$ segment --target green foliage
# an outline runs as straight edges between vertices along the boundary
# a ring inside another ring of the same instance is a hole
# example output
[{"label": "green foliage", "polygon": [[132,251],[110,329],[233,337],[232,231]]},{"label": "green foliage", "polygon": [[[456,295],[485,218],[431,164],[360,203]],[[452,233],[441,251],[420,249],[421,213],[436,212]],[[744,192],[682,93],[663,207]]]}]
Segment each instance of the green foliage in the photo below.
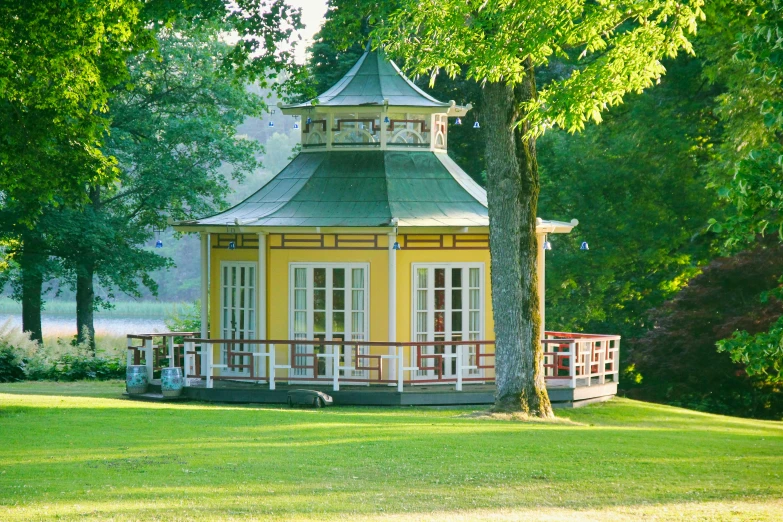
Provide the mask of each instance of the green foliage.
[{"label": "green foliage", "polygon": [[783,75],[783,6],[778,0],[743,0],[734,2],[717,2],[707,11],[716,21],[710,28],[705,48],[708,64],[705,74],[710,81],[725,85],[726,91],[720,98],[717,113],[724,125],[724,143],[710,169],[712,187],[716,189],[718,196],[733,205],[733,211],[723,220],[713,221],[713,229],[724,237],[726,249],[737,250],[753,243],[759,235],[776,234],[783,242],[783,85],[780,80]]},{"label": "green foliage", "polygon": [[[780,287],[783,253],[783,245],[769,240],[752,250],[728,257],[714,259],[675,296],[650,314],[651,328],[637,339],[624,339],[623,348],[641,381],[620,380],[630,397],[680,405],[722,414],[779,419],[783,413],[783,396],[780,392],[780,383],[769,377],[758,373],[759,359],[734,358],[728,353],[719,353],[715,348],[716,342],[732,337],[733,332],[746,332],[745,339],[771,339],[764,333],[768,330],[779,331],[779,319],[783,313],[783,301],[770,295]],[[735,337],[726,344],[727,351],[743,346]],[[766,301],[759,298],[764,295],[770,296]]]},{"label": "green foliage", "polygon": [[[32,224],[40,211],[40,205],[59,197],[72,204],[86,201],[83,185],[108,185],[118,176],[114,159],[105,147],[105,133],[111,121],[104,116],[117,89],[131,84],[127,59],[143,51],[155,49],[155,33],[171,26],[175,20],[185,20],[199,26],[217,23],[233,34],[236,43],[215,57],[214,66],[231,75],[258,81],[262,86],[283,89],[300,84],[302,74],[293,59],[293,48],[284,44],[301,26],[299,10],[288,6],[284,0],[239,0],[229,3],[218,0],[64,0],[18,1],[3,2],[0,8],[0,18],[5,21],[0,29],[0,128],[4,129],[0,150],[0,185],[25,205],[24,220]],[[277,76],[287,71],[289,82],[279,82]],[[158,56],[166,60],[166,52]]]},{"label": "green foliage", "polygon": [[192,303],[173,307],[167,311],[164,321],[167,329],[172,332],[199,332],[201,328],[201,301],[198,300]]},{"label": "green foliage", "polygon": [[238,180],[260,166],[254,156],[262,151],[256,141],[238,138],[236,128],[247,116],[259,115],[266,107],[259,97],[250,93],[232,76],[225,76],[219,68],[233,48],[218,40],[220,26],[201,21],[197,27],[180,21],[170,29],[162,29],[158,36],[159,51],[139,55],[130,62],[130,84],[117,92],[111,102],[112,130],[106,141],[106,149],[118,159],[119,183],[108,187],[94,187],[90,192],[90,204],[82,208],[62,207],[50,211],[56,215],[57,227],[49,231],[57,254],[74,276],[85,270],[93,270],[103,287],[137,297],[141,295],[140,283],[155,294],[158,286],[149,274],[155,270],[172,266],[171,261],[143,245],[155,237],[152,230],[165,227],[167,218],[182,219],[208,214],[225,205],[225,196],[229,191],[228,180],[220,166],[230,165],[229,176]]},{"label": "green foliage", "polygon": [[[172,266],[172,262],[148,246],[155,237],[154,230],[164,228],[169,218],[181,219],[208,214],[224,207],[230,179],[241,180],[244,175],[261,167],[255,156],[262,152],[257,142],[239,137],[236,129],[246,117],[260,115],[266,106],[259,96],[249,93],[236,74],[226,74],[221,65],[232,59],[232,47],[219,40],[220,31],[227,26],[205,20],[193,24],[180,20],[158,31],[157,48],[137,55],[128,61],[129,81],[112,91],[109,103],[110,128],[102,147],[103,152],[116,159],[119,172],[117,184],[95,184],[83,189],[87,203],[78,205],[64,197],[57,197],[57,205],[47,206],[37,222],[36,232],[42,236],[40,263],[25,267],[28,272],[39,270],[46,278],[57,274],[72,282],[81,277],[91,281],[94,275],[108,293],[87,306],[109,306],[117,291],[140,298],[145,288],[155,295],[158,285],[149,273]],[[25,226],[19,225],[20,205],[7,205],[0,214],[3,229],[10,238],[18,237],[25,233]],[[10,241],[7,256],[12,259],[21,258],[25,241]],[[16,298],[20,297],[21,272],[9,272]]]},{"label": "green foliage", "polygon": [[[699,61],[688,56],[665,63],[669,72],[656,89],[630,96],[622,108],[609,112],[603,124],[573,136],[557,129],[537,141],[542,182],[538,213],[543,217],[568,221],[576,217],[580,223],[569,235],[549,235],[553,248],[547,255],[547,329],[621,334],[626,339],[639,336],[650,327],[646,313],[677,293],[712,255],[712,237],[704,234],[708,216],[720,213],[712,192],[706,189],[702,167],[713,155],[712,143],[719,131],[711,114],[717,90],[704,88]],[[582,241],[588,242],[590,251],[579,250]]]},{"label": "green foliage", "polygon": [[18,356],[14,349],[8,346],[0,345],[0,383],[14,382],[24,380],[25,376],[24,367],[24,363]]},{"label": "green foliage", "polygon": [[730,338],[722,340],[717,343],[719,352],[728,352],[734,362],[742,364],[749,375],[758,377],[768,382],[776,384],[783,384],[783,315],[774,323],[768,331],[752,334],[745,331],[735,332]]},{"label": "green foliage", "polygon": [[703,19],[702,1],[649,0],[642,2],[624,2],[619,5],[581,0],[520,2],[473,0],[447,0],[435,3],[404,0],[386,8],[392,14],[373,13],[371,19],[377,21],[374,33],[389,52],[404,57],[406,70],[434,78],[441,70],[452,77],[462,74],[469,79],[518,85],[528,73],[528,67],[546,67],[554,58],[575,60],[576,65],[560,78],[550,82],[529,99],[521,100],[524,119],[534,135],[541,135],[546,129],[557,127],[573,132],[582,130],[588,121],[601,122],[601,112],[622,102],[623,96],[652,86],[665,73],[662,58],[673,58],[681,50],[693,52],[688,37],[695,33],[697,20]]},{"label": "green foliage", "polygon": [[96,356],[92,351],[89,340],[79,343],[68,343],[60,340],[50,345],[43,345],[31,340],[29,334],[11,327],[10,320],[0,326],[0,382],[12,382],[18,380],[40,380],[71,381],[87,379],[105,380],[123,378],[125,370],[125,360],[116,354],[103,354]]},{"label": "green foliage", "polygon": [[114,179],[113,160],[101,150],[101,136],[107,127],[107,120],[100,114],[106,111],[111,88],[127,77],[126,58],[151,43],[139,17],[140,2],[133,0],[43,0],[35,2],[18,1],[4,2],[0,8],[0,18],[4,21],[0,30],[0,126],[3,130],[0,149],[0,184],[5,192],[23,201],[26,211],[23,218],[30,221],[37,215],[39,204],[59,195],[83,202],[82,187],[84,183],[106,183]]}]

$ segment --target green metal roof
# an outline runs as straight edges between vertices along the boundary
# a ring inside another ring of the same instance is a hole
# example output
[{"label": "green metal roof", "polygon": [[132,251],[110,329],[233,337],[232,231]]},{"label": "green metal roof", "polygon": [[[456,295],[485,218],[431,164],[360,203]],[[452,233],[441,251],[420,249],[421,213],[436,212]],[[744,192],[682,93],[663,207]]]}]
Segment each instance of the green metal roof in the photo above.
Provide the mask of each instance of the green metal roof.
[{"label": "green metal roof", "polygon": [[307,108],[315,105],[328,107],[343,106],[350,107],[382,105],[387,99],[389,106],[424,107],[450,107],[450,103],[439,101],[427,94],[405,77],[396,65],[377,51],[366,51],[346,75],[328,90],[313,100],[299,104],[285,105],[284,108]]},{"label": "green metal roof", "polygon": [[278,226],[283,227],[299,226],[355,227],[391,226],[395,217],[399,226],[437,227],[442,226],[489,226],[485,191],[463,171],[446,154],[427,151],[327,151],[321,152],[301,153],[267,184],[244,201],[220,214],[186,223],[190,226],[209,225]]}]

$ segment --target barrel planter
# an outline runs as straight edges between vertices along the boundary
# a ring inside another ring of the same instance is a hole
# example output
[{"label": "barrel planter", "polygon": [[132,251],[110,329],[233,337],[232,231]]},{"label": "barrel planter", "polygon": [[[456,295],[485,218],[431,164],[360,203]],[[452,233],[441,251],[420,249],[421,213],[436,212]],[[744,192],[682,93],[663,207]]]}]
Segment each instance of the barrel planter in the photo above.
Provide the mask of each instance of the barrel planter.
[{"label": "barrel planter", "polygon": [[177,397],[181,395],[184,381],[181,367],[170,367],[161,369],[161,392],[164,397]]},{"label": "barrel planter", "polygon": [[141,394],[146,393],[149,382],[147,371],[147,367],[144,365],[128,365],[126,369],[126,388],[128,394]]}]

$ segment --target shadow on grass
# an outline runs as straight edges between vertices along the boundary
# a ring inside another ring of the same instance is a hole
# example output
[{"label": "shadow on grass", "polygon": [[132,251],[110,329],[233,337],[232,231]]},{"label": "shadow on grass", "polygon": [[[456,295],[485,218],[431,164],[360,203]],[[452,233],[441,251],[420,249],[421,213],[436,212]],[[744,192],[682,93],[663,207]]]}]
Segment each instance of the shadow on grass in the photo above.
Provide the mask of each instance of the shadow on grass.
[{"label": "shadow on grass", "polygon": [[783,493],[780,469],[783,462],[783,431],[779,423],[736,419],[623,400],[566,412],[575,424],[500,422],[459,417],[460,412],[423,409],[339,408],[316,410],[186,404],[152,404],[104,399],[89,395],[54,397],[28,394],[0,397],[0,504],[16,519],[62,516],[66,518],[165,518],[174,505],[181,518],[303,517],[339,518],[344,514],[367,515],[512,509],[593,509],[667,503],[780,499]]}]

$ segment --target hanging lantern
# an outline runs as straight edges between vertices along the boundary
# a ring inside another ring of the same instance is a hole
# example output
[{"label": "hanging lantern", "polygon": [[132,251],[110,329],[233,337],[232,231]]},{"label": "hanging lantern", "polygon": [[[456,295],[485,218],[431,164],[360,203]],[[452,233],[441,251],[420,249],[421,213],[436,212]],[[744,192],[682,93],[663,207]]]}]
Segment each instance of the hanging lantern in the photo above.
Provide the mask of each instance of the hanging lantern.
[{"label": "hanging lantern", "polygon": [[386,124],[390,123],[390,120],[388,116],[387,115],[384,119],[384,123],[386,123]]},{"label": "hanging lantern", "polygon": [[586,251],[589,250],[589,247],[587,242],[582,242],[581,245],[580,250]]},{"label": "hanging lantern", "polygon": [[306,124],[310,125],[312,122],[311,118],[309,116],[306,120]]},{"label": "hanging lantern", "polygon": [[462,125],[462,121],[461,118],[457,117],[455,121],[455,125]]},{"label": "hanging lantern", "polygon": [[543,250],[546,251],[552,250],[552,247],[550,242],[548,241],[547,236],[545,236],[543,246]]},{"label": "hanging lantern", "polygon": [[269,127],[274,127],[274,123],[273,121],[269,121],[268,126]]},{"label": "hanging lantern", "polygon": [[474,129],[479,129],[480,127],[480,125],[478,121],[475,121],[474,125],[473,126]]},{"label": "hanging lantern", "polygon": [[234,250],[236,247],[236,245],[234,241],[230,241],[232,242],[229,242],[228,247],[229,250]]},{"label": "hanging lantern", "polygon": [[401,250],[400,243],[395,241],[392,248],[394,249],[392,250]]},{"label": "hanging lantern", "polygon": [[162,240],[159,239],[156,241],[155,248],[162,248],[163,246],[163,244]]},{"label": "hanging lantern", "polygon": [[294,129],[299,129],[299,124],[295,122],[293,126]]}]

